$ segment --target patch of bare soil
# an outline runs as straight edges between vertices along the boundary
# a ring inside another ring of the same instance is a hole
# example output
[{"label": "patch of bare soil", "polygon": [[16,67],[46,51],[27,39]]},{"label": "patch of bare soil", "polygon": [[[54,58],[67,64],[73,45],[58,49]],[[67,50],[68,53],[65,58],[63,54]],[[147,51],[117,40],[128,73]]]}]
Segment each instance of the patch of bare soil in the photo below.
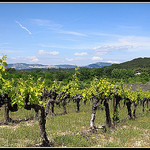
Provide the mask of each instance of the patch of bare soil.
[{"label": "patch of bare soil", "polygon": [[23,121],[20,121],[16,122],[18,123],[14,122],[7,124],[2,124],[1,123],[0,128],[6,128],[15,130],[20,127],[20,123],[25,125],[28,126],[32,126],[34,124],[34,120],[29,120],[31,119],[21,122]]}]

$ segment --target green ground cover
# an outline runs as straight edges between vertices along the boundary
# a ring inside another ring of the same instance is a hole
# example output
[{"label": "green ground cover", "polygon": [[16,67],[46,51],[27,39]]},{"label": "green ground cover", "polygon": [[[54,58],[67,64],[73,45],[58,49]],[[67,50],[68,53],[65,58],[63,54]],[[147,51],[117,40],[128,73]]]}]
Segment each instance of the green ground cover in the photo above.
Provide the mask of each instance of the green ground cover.
[{"label": "green ground cover", "polygon": [[[150,147],[150,116],[149,118],[150,112],[148,111],[142,112],[142,106],[138,105],[136,115],[138,117],[133,120],[128,120],[126,105],[125,107],[122,103],[119,109],[119,113],[120,121],[114,129],[108,129],[106,133],[101,129],[94,133],[89,132],[89,125],[91,114],[92,102],[88,102],[85,106],[82,102],[79,113],[75,113],[76,104],[71,102],[67,104],[67,114],[63,115],[63,108],[58,106],[55,107],[55,111],[56,115],[52,116],[48,115],[46,126],[46,130],[49,140],[53,142],[54,147]],[[0,111],[0,147],[33,147],[40,143],[40,139],[39,126],[38,121],[34,117],[35,113],[33,110],[29,111],[24,109],[20,109],[16,112],[10,112],[10,117],[14,120],[16,120],[16,123],[11,123],[7,125],[4,124],[4,108],[2,107]],[[105,121],[105,111],[98,108],[95,121],[96,126],[104,125]],[[109,101],[111,117],[113,116],[112,112],[112,101]],[[31,118],[28,120],[24,119]]]}]

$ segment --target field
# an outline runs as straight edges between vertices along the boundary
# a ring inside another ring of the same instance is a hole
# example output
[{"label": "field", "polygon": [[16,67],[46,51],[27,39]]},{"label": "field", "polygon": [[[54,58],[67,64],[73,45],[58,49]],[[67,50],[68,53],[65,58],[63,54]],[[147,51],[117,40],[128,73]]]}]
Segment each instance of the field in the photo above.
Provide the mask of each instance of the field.
[{"label": "field", "polygon": [[[136,113],[137,118],[133,119],[134,120],[129,120],[127,114],[127,108],[122,103],[119,109],[119,113],[120,121],[115,128],[109,129],[105,133],[101,128],[96,131],[98,132],[93,133],[89,131],[89,126],[91,114],[92,102],[89,102],[85,105],[81,102],[80,112],[76,113],[75,109],[77,104],[71,102],[67,104],[67,114],[63,115],[63,108],[58,106],[55,107],[55,116],[50,116],[49,113],[46,124],[46,130],[48,138],[52,142],[54,147],[150,147],[150,112],[146,110],[143,114],[142,110],[142,106],[138,105]],[[10,112],[10,116],[15,122],[8,125],[4,124],[4,109],[5,108],[1,107],[0,114],[0,147],[33,147],[37,146],[40,142],[40,137],[38,120],[34,119],[35,112],[32,109],[31,111],[23,109],[20,109],[16,112]],[[105,111],[100,108],[99,107],[96,113],[95,125],[99,127],[105,124]],[[112,119],[112,101],[110,101],[110,114]]]}]

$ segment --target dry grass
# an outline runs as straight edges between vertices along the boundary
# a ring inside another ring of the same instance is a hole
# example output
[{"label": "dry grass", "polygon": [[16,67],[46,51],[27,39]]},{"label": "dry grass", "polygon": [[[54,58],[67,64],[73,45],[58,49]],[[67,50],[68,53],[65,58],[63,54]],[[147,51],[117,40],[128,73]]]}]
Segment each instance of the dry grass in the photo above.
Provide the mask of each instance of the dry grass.
[{"label": "dry grass", "polygon": [[[103,132],[100,128],[96,133],[89,132],[89,124],[91,113],[92,103],[88,103],[87,105],[82,104],[80,112],[78,113],[75,112],[75,104],[70,102],[67,106],[67,110],[68,114],[63,115],[63,108],[56,107],[55,110],[56,116],[51,117],[49,114],[46,125],[46,129],[49,140],[53,142],[55,147],[150,147],[150,112],[146,111],[142,114],[142,108],[140,105],[137,109],[137,118],[134,120],[128,120],[127,115],[127,109],[121,105],[119,112],[120,121],[117,125],[115,129],[108,129],[107,132]],[[40,143],[40,138],[38,121],[33,119],[26,121],[21,121],[17,123],[6,125],[3,124],[4,122],[3,114],[5,109],[1,108],[0,115],[0,123],[1,121],[0,130],[0,147],[32,147],[39,143]],[[11,118],[15,120],[29,118],[34,116],[34,111],[20,110],[18,112],[10,113]],[[104,110],[98,109],[96,114],[96,118],[95,122],[96,126],[102,126],[105,122],[105,114]],[[111,118],[112,116],[112,106],[111,108]],[[110,101],[111,106],[112,102]]]}]

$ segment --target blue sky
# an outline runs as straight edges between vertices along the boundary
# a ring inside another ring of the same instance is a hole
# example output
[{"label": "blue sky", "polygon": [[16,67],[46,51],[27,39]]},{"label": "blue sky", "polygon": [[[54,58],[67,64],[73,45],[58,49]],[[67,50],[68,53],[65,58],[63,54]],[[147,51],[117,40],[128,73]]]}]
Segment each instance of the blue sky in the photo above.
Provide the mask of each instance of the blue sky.
[{"label": "blue sky", "polygon": [[121,63],[139,57],[150,57],[150,3],[78,3],[36,3],[0,3],[0,55],[7,54],[7,63],[34,63],[50,65],[67,64],[79,65],[80,66],[86,65],[91,63],[102,62]]}]

